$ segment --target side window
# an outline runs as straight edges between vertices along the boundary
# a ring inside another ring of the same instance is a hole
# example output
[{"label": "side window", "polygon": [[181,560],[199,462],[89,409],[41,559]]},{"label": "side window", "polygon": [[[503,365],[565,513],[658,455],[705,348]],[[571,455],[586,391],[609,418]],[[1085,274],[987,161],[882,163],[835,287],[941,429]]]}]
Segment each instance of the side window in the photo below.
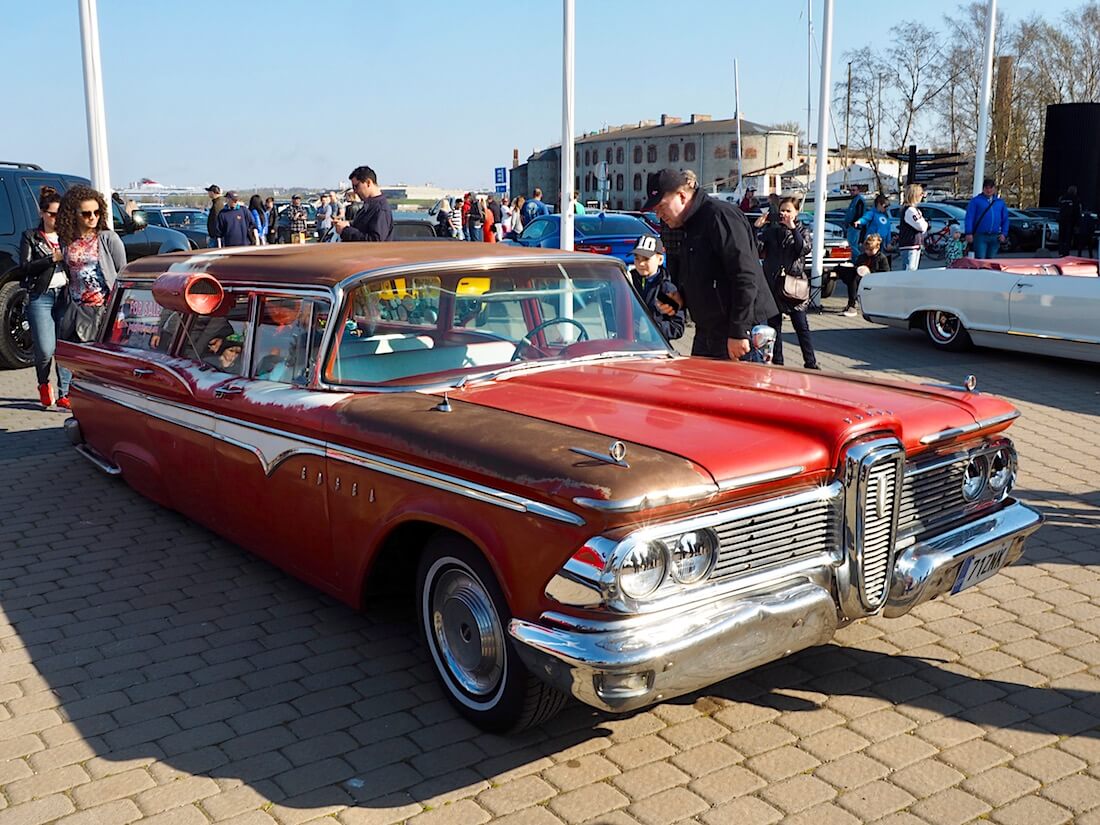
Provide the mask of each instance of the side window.
[{"label": "side window", "polygon": [[308,384],[330,312],[329,304],[326,300],[282,297],[262,297],[260,301],[251,376],[260,379],[293,384]]},{"label": "side window", "polygon": [[15,233],[15,226],[12,212],[12,208],[7,190],[7,182],[4,178],[0,177],[0,235],[9,235]]},{"label": "side window", "polygon": [[122,292],[114,315],[108,327],[106,343],[137,350],[166,352],[170,350],[181,325],[181,314],[163,309],[157,304],[149,288],[125,287]]},{"label": "side window", "polygon": [[550,222],[543,220],[535,220],[526,226],[520,236],[525,240],[539,240],[546,234],[550,228]]},{"label": "side window", "polygon": [[247,294],[230,292],[226,297],[216,316],[192,316],[191,322],[186,326],[184,340],[180,353],[182,357],[192,359],[217,370],[233,375],[241,375],[243,366],[245,345],[250,325],[249,302]]},{"label": "side window", "polygon": [[47,185],[52,187],[60,193],[64,193],[66,187],[60,178],[37,175],[28,175],[23,177],[20,190],[27,216],[30,222],[29,226],[37,226],[40,220],[38,203],[42,186]]}]

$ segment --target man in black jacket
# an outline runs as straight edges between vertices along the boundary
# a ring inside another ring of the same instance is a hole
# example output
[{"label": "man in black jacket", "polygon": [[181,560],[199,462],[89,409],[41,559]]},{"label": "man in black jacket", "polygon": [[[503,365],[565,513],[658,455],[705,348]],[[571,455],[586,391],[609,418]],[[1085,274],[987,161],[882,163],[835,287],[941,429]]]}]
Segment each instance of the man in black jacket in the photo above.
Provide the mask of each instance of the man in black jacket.
[{"label": "man in black jacket", "polygon": [[764,324],[779,312],[761,269],[754,233],[743,213],[734,205],[709,197],[697,187],[693,175],[672,168],[648,175],[647,188],[648,198],[642,210],[654,210],[664,227],[680,231],[677,253],[671,254],[672,246],[666,241],[669,248],[668,266],[696,326],[692,355],[737,360],[748,354],[750,331],[755,324]]},{"label": "man in black jacket", "polygon": [[393,229],[393,215],[387,200],[378,185],[375,171],[368,166],[360,166],[353,170],[349,176],[351,187],[361,200],[361,206],[350,223],[345,220],[335,220],[333,225],[342,242],[363,241],[390,241]]}]

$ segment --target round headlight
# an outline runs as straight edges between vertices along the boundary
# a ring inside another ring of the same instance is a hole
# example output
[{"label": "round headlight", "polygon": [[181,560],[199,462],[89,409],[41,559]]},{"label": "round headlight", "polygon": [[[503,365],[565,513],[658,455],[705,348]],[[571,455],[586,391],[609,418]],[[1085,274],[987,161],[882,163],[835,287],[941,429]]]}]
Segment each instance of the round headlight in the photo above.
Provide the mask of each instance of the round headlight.
[{"label": "round headlight", "polygon": [[626,596],[635,599],[643,598],[653,593],[660,585],[664,579],[667,566],[666,558],[667,554],[665,546],[660,541],[644,541],[636,544],[625,554],[619,567],[618,576],[619,587]]},{"label": "round headlight", "polygon": [[963,497],[968,501],[974,501],[980,496],[984,489],[987,481],[988,463],[984,456],[974,456],[967,464],[964,474],[962,486]]},{"label": "round headlight", "polygon": [[676,581],[685,585],[697,583],[708,575],[716,557],[718,544],[717,538],[711,530],[694,530],[673,538],[669,542],[671,561],[671,574]]},{"label": "round headlight", "polygon": [[1012,483],[1015,471],[1015,459],[1010,450],[1003,448],[993,453],[989,461],[989,484],[992,491],[999,495],[1007,491]]}]

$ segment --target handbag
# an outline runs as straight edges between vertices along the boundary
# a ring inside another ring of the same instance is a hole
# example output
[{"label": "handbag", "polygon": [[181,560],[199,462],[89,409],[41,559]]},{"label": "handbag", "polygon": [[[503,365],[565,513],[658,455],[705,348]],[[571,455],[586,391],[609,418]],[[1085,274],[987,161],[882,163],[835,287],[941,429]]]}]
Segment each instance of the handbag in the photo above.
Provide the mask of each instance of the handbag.
[{"label": "handbag", "polygon": [[96,306],[75,301],[70,298],[63,313],[61,324],[61,336],[63,340],[79,343],[86,343],[96,339],[107,305]]},{"label": "handbag", "polygon": [[778,283],[783,301],[795,306],[809,301],[810,293],[809,279],[803,276],[788,273],[785,268],[781,268],[778,274]]}]

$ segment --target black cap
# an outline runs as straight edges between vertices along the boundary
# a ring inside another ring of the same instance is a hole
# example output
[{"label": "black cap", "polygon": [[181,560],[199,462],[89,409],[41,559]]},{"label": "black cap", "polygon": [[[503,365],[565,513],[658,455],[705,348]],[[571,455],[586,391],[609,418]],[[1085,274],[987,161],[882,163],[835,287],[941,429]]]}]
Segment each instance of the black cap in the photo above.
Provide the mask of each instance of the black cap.
[{"label": "black cap", "polygon": [[660,236],[650,234],[646,234],[639,237],[631,254],[643,256],[647,258],[657,254],[665,255],[665,248]]},{"label": "black cap", "polygon": [[238,196],[235,191],[229,190],[225,196],[227,200],[236,201],[238,200]]},{"label": "black cap", "polygon": [[647,175],[646,191],[648,196],[642,208],[643,211],[651,210],[666,194],[677,191],[688,183],[687,175],[682,171],[669,168],[655,173],[651,173]]},{"label": "black cap", "polygon": [[222,194],[219,186],[215,184],[211,184],[211,185],[207,187],[205,191],[209,193],[216,194]]}]

